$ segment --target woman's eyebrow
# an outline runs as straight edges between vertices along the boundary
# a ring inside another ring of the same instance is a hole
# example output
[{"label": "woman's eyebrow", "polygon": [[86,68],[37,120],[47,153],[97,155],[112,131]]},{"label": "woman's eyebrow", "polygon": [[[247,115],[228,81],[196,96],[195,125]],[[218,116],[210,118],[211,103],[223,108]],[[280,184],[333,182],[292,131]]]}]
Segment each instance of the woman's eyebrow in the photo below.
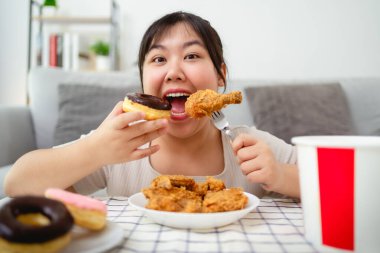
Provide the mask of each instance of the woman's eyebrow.
[{"label": "woman's eyebrow", "polygon": [[[202,42],[198,40],[193,40],[186,42],[183,44],[183,48],[185,48],[189,47],[193,45],[198,45],[204,48],[204,46]],[[167,49],[164,45],[160,44],[152,44],[147,53],[148,53],[154,49],[165,50]]]},{"label": "woman's eyebrow", "polygon": [[183,48],[189,47],[193,45],[198,45],[204,48],[204,46],[202,42],[198,40],[193,40],[191,41],[186,42],[183,44]]},{"label": "woman's eyebrow", "polygon": [[147,53],[148,53],[154,49],[158,49],[165,50],[166,48],[166,47],[160,44],[152,44],[149,49]]}]

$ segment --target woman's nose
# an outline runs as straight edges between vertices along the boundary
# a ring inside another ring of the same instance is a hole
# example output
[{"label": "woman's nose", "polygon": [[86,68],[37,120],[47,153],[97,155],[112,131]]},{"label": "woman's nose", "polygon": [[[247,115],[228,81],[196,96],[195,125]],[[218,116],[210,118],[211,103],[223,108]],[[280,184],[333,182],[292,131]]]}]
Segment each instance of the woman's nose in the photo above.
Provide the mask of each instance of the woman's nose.
[{"label": "woman's nose", "polygon": [[184,81],[185,79],[185,75],[180,64],[181,63],[176,62],[172,62],[169,66],[168,73],[167,71],[166,81]]}]

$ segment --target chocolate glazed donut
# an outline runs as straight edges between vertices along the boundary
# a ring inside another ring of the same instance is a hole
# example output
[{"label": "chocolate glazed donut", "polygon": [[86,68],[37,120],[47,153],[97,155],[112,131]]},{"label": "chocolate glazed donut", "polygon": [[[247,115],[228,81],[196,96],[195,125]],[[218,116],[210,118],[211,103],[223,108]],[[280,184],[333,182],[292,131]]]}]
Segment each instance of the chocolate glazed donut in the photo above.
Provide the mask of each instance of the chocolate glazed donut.
[{"label": "chocolate glazed donut", "polygon": [[[10,242],[25,243],[40,243],[55,239],[68,233],[71,229],[74,223],[73,219],[65,206],[60,202],[42,197],[30,196],[24,196],[13,199],[5,205],[4,205],[0,211],[0,237]],[[44,226],[32,226],[21,223],[17,219],[17,215],[28,214],[31,213],[40,213],[48,218],[51,224]]]},{"label": "chocolate glazed donut", "polygon": [[128,93],[126,96],[127,98],[136,103],[138,103],[149,107],[152,108],[160,110],[170,110],[171,108],[171,106],[169,102],[162,99],[158,97],[146,94],[138,93]]},{"label": "chocolate glazed donut", "polygon": [[140,93],[128,93],[125,97],[123,104],[123,112],[131,112],[140,111],[145,113],[145,120],[155,120],[161,118],[170,118],[171,114],[171,105],[168,101],[158,97],[146,94]]}]

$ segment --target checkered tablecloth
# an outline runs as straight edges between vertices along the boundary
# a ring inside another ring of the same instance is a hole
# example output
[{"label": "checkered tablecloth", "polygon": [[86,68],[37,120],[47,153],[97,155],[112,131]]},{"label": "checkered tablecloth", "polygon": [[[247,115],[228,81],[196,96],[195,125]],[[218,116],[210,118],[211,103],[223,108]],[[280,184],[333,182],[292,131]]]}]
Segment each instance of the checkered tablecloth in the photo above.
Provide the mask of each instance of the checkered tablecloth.
[{"label": "checkered tablecloth", "polygon": [[223,227],[204,230],[176,229],[157,224],[144,216],[142,212],[136,210],[132,207],[128,205],[128,199],[125,197],[114,197],[110,198],[99,198],[108,205],[108,219],[113,222],[119,224],[125,231],[123,244],[109,252],[137,252],[141,253],[148,252],[202,252],[206,253],[217,252],[239,253],[244,252],[300,252],[304,253],[309,252],[319,252],[304,238],[303,216],[300,204],[290,199],[261,199],[260,205],[250,213],[235,223]]}]

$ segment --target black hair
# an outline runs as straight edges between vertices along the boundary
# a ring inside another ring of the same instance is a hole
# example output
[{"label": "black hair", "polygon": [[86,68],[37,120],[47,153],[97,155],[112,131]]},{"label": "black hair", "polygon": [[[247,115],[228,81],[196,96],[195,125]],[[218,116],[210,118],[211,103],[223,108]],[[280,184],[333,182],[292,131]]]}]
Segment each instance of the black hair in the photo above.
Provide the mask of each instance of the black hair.
[{"label": "black hair", "polygon": [[218,74],[223,80],[226,86],[226,80],[221,69],[223,63],[224,65],[223,48],[221,40],[217,32],[210,24],[210,22],[196,15],[180,11],[168,14],[157,20],[148,28],[143,37],[141,42],[139,51],[138,64],[140,75],[141,84],[143,85],[143,66],[146,55],[149,51],[153,43],[161,38],[165,32],[178,23],[183,23],[189,25],[201,39],[205,46],[209,54],[215,68]]}]

